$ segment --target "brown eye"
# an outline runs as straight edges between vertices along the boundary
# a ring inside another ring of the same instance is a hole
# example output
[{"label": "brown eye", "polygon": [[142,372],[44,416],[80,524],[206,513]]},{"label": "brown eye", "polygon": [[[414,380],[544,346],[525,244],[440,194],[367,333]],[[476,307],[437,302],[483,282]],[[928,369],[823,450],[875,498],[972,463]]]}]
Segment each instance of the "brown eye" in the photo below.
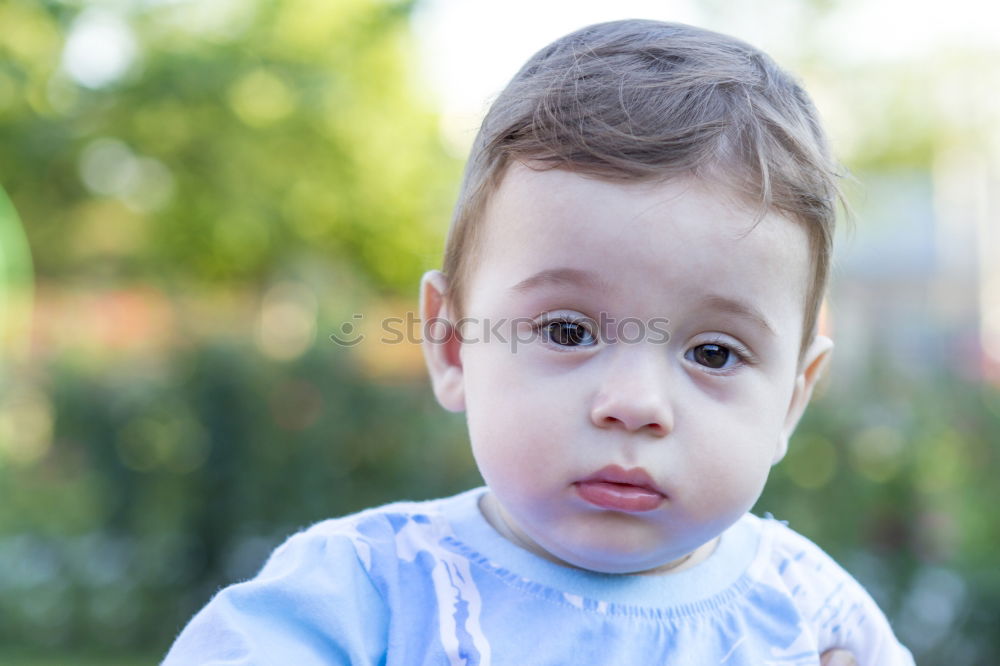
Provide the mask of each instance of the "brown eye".
[{"label": "brown eye", "polygon": [[571,347],[589,345],[594,343],[593,337],[585,327],[577,323],[568,321],[553,321],[546,325],[544,329],[548,340],[557,345]]},{"label": "brown eye", "polygon": [[712,369],[721,369],[725,367],[731,355],[729,350],[721,345],[713,344],[704,344],[695,347],[693,351],[694,359],[697,363]]}]

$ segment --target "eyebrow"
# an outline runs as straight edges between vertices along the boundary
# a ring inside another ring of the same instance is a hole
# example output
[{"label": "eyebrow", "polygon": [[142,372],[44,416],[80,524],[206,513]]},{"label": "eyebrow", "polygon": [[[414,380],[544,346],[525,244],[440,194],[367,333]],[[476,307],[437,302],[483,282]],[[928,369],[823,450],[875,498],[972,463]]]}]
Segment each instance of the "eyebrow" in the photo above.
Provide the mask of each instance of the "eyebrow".
[{"label": "eyebrow", "polygon": [[[609,291],[611,286],[595,273],[591,271],[567,267],[561,267],[541,271],[513,285],[509,290],[523,293],[549,286],[581,286]],[[764,315],[752,305],[742,300],[716,294],[711,294],[704,298],[704,303],[712,309],[747,319],[772,335],[777,336],[775,329]]]},{"label": "eyebrow", "polygon": [[710,307],[718,311],[738,316],[749,320],[772,335],[776,336],[777,334],[774,328],[763,314],[751,304],[741,300],[719,295],[710,295],[705,298],[705,303]]},{"label": "eyebrow", "polygon": [[594,289],[610,290],[610,285],[595,273],[591,271],[567,267],[543,270],[513,285],[509,290],[523,293],[544,287],[553,286],[582,286]]}]

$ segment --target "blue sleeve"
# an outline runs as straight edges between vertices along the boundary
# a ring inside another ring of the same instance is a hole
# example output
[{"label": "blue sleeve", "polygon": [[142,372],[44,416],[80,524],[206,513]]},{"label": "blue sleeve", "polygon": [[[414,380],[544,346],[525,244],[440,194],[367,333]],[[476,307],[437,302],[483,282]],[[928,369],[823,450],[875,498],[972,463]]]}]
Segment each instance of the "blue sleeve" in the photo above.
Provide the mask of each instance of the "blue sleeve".
[{"label": "blue sleeve", "polygon": [[345,536],[303,532],[292,537],[274,552],[259,574],[251,580],[222,589],[183,629],[163,661],[162,666],[228,665],[237,666],[345,664],[355,665],[384,664],[387,638],[388,610],[378,590],[374,587],[349,538]]},{"label": "blue sleeve", "polygon": [[775,570],[780,573],[782,582],[790,597],[815,635],[821,653],[834,648],[846,649],[853,654],[859,666],[913,666],[914,660],[909,650],[898,641],[886,617],[866,590],[844,569],[812,541],[774,520],[763,522],[775,539],[774,550],[778,560]]},{"label": "blue sleeve", "polygon": [[819,633],[821,642],[836,647],[849,650],[855,657],[859,666],[914,666],[914,660],[910,651],[898,641],[887,619],[875,602],[863,587],[845,571],[843,587],[833,591],[824,599],[815,616],[820,623]]}]

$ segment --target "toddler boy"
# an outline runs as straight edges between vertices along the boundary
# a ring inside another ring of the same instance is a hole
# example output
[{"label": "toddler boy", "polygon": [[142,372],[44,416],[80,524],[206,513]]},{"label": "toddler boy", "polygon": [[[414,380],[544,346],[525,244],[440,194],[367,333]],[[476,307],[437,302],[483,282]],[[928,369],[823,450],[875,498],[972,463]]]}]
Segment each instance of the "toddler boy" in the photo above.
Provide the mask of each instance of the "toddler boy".
[{"label": "toddler boy", "polygon": [[813,544],[778,522],[750,515],[771,467],[781,459],[833,345],[817,332],[817,316],[827,280],[837,197],[836,172],[813,107],[800,87],[762,52],[734,39],[688,26],[633,20],[594,25],[566,36],[534,55],[494,102],[474,143],[448,241],[443,272],[430,271],[421,284],[421,315],[428,327],[424,350],[436,397],[446,409],[466,412],[472,451],[487,486],[442,500],[390,505],[312,526],[277,549],[256,579],[224,589],[189,623],[165,663],[384,664],[816,664],[827,649],[846,648],[864,665],[913,664],[880,611],[856,581]]}]

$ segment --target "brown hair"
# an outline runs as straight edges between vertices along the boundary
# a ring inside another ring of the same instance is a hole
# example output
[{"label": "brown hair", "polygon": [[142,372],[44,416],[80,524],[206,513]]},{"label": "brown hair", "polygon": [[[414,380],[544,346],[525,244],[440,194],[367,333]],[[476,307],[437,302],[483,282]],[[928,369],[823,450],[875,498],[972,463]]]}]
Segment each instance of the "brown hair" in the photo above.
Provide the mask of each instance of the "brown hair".
[{"label": "brown hair", "polygon": [[813,105],[804,90],[763,52],[734,38],[691,26],[646,20],[624,20],[593,25],[564,36],[532,56],[492,104],[474,141],[447,241],[443,269],[448,278],[448,299],[457,318],[462,317],[468,285],[482,234],[481,223],[489,201],[512,161],[527,161],[535,168],[559,168],[611,181],[653,181],[683,175],[721,179],[741,197],[760,205],[761,216],[772,209],[806,226],[812,255],[813,279],[808,288],[802,344],[803,351],[814,335],[828,275],[839,191],[837,185],[838,169],[829,156],[826,140]]}]

